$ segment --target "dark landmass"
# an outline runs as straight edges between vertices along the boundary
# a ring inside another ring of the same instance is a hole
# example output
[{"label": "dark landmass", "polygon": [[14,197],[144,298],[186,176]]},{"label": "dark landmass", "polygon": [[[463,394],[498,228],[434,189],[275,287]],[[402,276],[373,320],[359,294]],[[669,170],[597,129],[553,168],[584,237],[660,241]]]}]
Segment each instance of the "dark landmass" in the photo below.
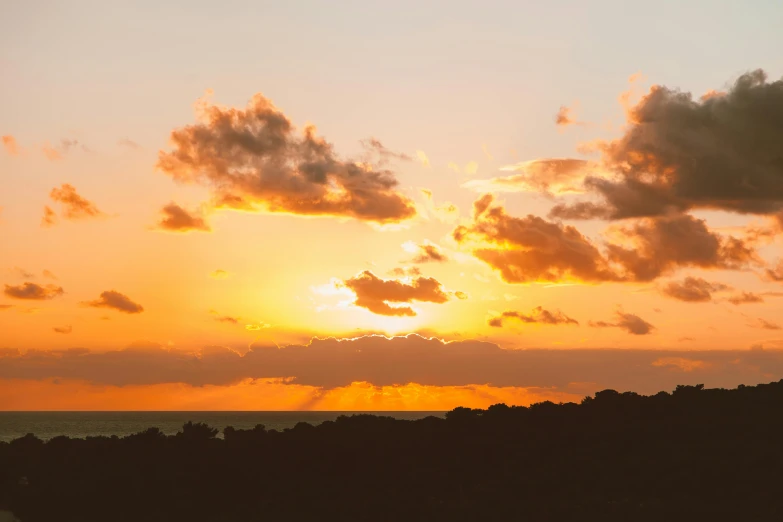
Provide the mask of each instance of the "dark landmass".
[{"label": "dark landmass", "polygon": [[166,437],[155,428],[127,437],[55,438],[45,443],[31,435],[0,445],[0,507],[12,510],[23,522],[304,521],[482,521],[486,520],[575,521],[783,521],[783,380],[769,384],[730,390],[687,386],[649,396],[605,390],[576,404],[539,403],[528,407],[492,406],[486,410],[454,409],[443,419],[430,417],[412,422],[368,415],[346,416],[315,426],[304,423],[283,431],[225,429],[223,440],[208,425],[187,423],[179,434]]}]

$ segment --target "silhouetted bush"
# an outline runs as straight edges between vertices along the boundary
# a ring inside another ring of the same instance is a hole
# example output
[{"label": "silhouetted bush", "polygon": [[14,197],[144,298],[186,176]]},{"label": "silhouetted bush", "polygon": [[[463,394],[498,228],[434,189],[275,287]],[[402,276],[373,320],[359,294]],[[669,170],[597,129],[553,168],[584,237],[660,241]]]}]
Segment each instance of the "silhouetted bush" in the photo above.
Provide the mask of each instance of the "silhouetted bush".
[{"label": "silhouetted bush", "polygon": [[186,423],[179,434],[167,437],[155,427],[127,437],[54,438],[44,443],[32,434],[0,445],[0,509],[10,509],[24,522],[134,522],[303,520],[380,521],[486,520],[577,521],[783,521],[783,381],[779,382],[730,390],[688,386],[650,396],[603,390],[577,404],[538,403],[528,407],[491,406],[488,410],[456,408],[444,417],[407,421],[369,415],[342,416],[314,427],[304,422],[281,432],[259,425],[249,430],[225,428],[222,440],[215,429],[200,423]]}]

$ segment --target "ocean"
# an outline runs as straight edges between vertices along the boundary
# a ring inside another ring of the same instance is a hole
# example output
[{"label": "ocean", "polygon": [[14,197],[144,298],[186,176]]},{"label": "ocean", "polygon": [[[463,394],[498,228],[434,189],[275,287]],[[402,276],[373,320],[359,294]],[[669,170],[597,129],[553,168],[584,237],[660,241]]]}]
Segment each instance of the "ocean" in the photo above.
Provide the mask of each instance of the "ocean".
[{"label": "ocean", "polygon": [[0,441],[7,442],[31,433],[44,441],[62,435],[74,438],[83,438],[89,436],[124,436],[142,431],[155,426],[168,435],[176,434],[187,421],[205,423],[222,431],[227,426],[232,426],[237,429],[249,429],[259,424],[264,424],[267,430],[274,429],[279,431],[292,427],[299,422],[306,422],[315,425],[328,420],[334,420],[341,415],[352,415],[362,413],[392,417],[405,420],[413,420],[431,416],[443,417],[446,413],[441,411],[429,412],[416,411],[394,412],[274,411],[211,412],[202,411],[181,412],[0,412]]}]

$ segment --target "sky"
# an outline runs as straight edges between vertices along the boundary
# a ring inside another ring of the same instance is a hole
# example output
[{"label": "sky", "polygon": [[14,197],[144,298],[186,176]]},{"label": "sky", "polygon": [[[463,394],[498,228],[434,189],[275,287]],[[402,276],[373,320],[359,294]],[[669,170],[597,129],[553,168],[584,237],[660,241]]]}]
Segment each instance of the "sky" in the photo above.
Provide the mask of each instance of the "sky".
[{"label": "sky", "polygon": [[0,409],[86,410],[428,410],[573,400],[606,388],[652,393],[684,383],[727,387],[783,378],[783,271],[781,241],[783,225],[783,8],[774,1],[732,2],[438,2],[74,2],[17,2],[3,6],[0,30]]}]

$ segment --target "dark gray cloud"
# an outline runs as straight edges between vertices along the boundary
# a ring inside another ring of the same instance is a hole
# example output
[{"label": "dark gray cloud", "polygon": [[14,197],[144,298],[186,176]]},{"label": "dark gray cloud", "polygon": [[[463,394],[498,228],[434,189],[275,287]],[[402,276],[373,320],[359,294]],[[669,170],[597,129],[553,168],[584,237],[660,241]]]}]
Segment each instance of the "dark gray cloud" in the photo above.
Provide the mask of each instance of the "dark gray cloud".
[{"label": "dark gray cloud", "polygon": [[553,216],[572,219],[585,218],[618,219],[661,215],[691,209],[716,209],[739,213],[772,214],[783,210],[783,155],[780,145],[783,141],[783,81],[768,82],[764,71],[758,70],[740,76],[727,93],[694,100],[690,93],[656,85],[629,113],[630,125],[622,137],[601,146],[605,167],[618,175],[614,180],[588,178],[585,185],[599,197],[599,201],[557,206],[553,210]]},{"label": "dark gray cloud", "polygon": [[[392,171],[338,158],[331,144],[317,136],[314,126],[307,126],[301,134],[297,133],[288,118],[264,96],[256,94],[245,109],[224,108],[203,102],[199,106],[201,122],[174,130],[171,134],[172,151],[159,153],[158,168],[178,181],[203,185],[212,189],[216,206],[221,207],[312,215],[347,217],[381,223],[393,223],[412,218],[416,213],[413,202],[397,190],[398,181]],[[378,152],[386,151],[375,141],[370,141],[370,148]]]}]

